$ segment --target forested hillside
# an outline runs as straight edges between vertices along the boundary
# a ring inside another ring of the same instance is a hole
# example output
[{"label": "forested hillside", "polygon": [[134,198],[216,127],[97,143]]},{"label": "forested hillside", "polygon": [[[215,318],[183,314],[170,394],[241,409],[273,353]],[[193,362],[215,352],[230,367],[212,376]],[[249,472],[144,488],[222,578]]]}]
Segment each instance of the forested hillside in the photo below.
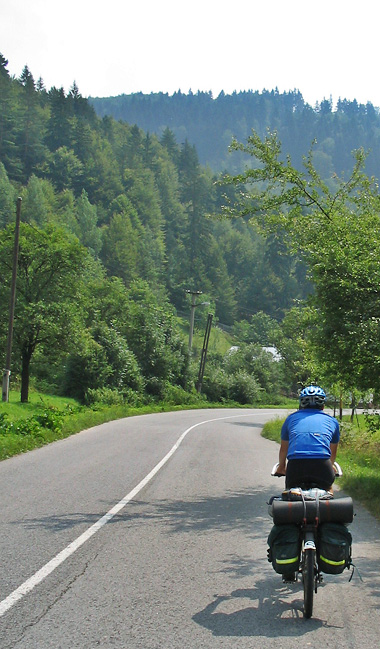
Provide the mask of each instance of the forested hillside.
[{"label": "forested hillside", "polygon": [[[17,196],[22,199],[12,373],[20,381],[22,401],[27,401],[30,378],[38,385],[87,401],[169,398],[184,403],[184,394],[193,391],[199,364],[190,354],[176,314],[189,315],[189,290],[201,292],[218,322],[231,326],[237,344],[234,353],[209,355],[202,391],[211,401],[270,402],[307,381],[321,379],[335,391],[379,391],[378,253],[380,200],[376,183],[366,174],[377,173],[379,114],[371,105],[359,106],[354,102],[341,102],[335,112],[326,100],[314,110],[305,104],[299,93],[241,93],[214,99],[208,94],[135,96],[137,111],[126,119],[97,115],[93,104],[82,96],[75,82],[67,94],[63,88],[46,89],[26,65],[19,79],[9,76],[6,58],[0,54],[0,240],[1,304],[9,303]],[[233,173],[226,185],[220,183],[220,176],[199,161],[198,148],[215,169],[229,166]],[[0,343],[5,350],[8,322],[8,309],[0,310]],[[315,136],[319,139],[301,174],[299,167]],[[279,363],[262,347],[275,345],[282,355]],[[171,123],[161,108],[165,105],[170,115],[172,101],[178,107]],[[372,147],[367,158],[362,150],[351,156],[352,147]],[[262,135],[266,127],[276,128],[280,137]],[[229,159],[227,149],[233,134],[238,136]],[[197,312],[204,328],[207,311],[201,308]],[[150,113],[143,130],[136,122]],[[199,141],[191,134],[202,132]],[[250,162],[242,173],[243,161]]]},{"label": "forested hillside", "polygon": [[[159,137],[108,116],[99,119],[89,101],[82,97],[75,82],[67,95],[63,88],[45,89],[42,79],[36,81],[26,65],[19,79],[9,76],[6,57],[0,55],[0,269],[4,280],[0,289],[2,304],[8,303],[17,195],[23,199],[14,342],[15,374],[21,376],[26,401],[30,375],[82,399],[88,389],[106,388],[159,395],[168,384],[187,386],[187,351],[172,320],[176,309],[189,315],[188,289],[202,291],[218,321],[230,325],[261,311],[279,321],[294,299],[308,292],[303,269],[275,236],[266,240],[243,219],[232,221],[209,218],[209,214],[220,212],[223,191],[209,169],[201,166],[195,146],[186,141],[179,145],[171,130],[166,128]],[[0,315],[1,344],[5,346],[8,313],[5,308]]]},{"label": "forested hillside", "polygon": [[184,309],[186,305],[186,289],[202,290],[215,305],[217,318],[228,325],[245,315],[262,310],[279,319],[293,299],[304,293],[304,283],[297,274],[297,265],[287,256],[278,255],[281,245],[274,239],[267,243],[245,223],[214,222],[206,214],[219,211],[223,190],[217,186],[211,173],[200,165],[196,148],[186,140],[179,146],[170,129],[165,129],[160,138],[142,131],[135,125],[117,121],[108,116],[99,119],[90,103],[82,97],[75,83],[66,97],[63,89],[45,89],[41,80],[36,82],[26,66],[19,80],[9,78],[4,57],[0,67],[1,84],[0,111],[0,158],[2,165],[3,205],[1,209],[2,227],[8,222],[15,184],[26,187],[22,218],[40,225],[53,218],[66,226],[103,263],[108,275],[120,277],[127,285],[137,278],[146,280],[152,287],[162,286],[176,308]]},{"label": "forested hillside", "polygon": [[244,163],[251,160],[228,155],[228,148],[233,136],[240,141],[246,141],[252,128],[263,137],[266,130],[277,131],[284,152],[290,155],[295,166],[299,168],[303,157],[308,151],[313,140],[317,140],[315,148],[315,166],[326,179],[333,173],[348,175],[352,169],[351,151],[360,147],[371,151],[367,161],[367,174],[380,176],[380,117],[378,109],[370,103],[364,105],[343,99],[338,101],[335,108],[330,100],[324,99],[313,108],[305,102],[300,91],[281,93],[275,90],[269,91],[256,91],[236,92],[231,95],[222,93],[214,99],[211,92],[183,93],[179,91],[171,96],[164,93],[153,93],[147,96],[141,93],[104,98],[89,98],[99,117],[109,115],[139,126],[150,133],[155,133],[160,137],[168,126],[180,144],[186,140],[195,146],[202,164],[209,165],[214,172],[226,170],[233,172],[241,171]]}]

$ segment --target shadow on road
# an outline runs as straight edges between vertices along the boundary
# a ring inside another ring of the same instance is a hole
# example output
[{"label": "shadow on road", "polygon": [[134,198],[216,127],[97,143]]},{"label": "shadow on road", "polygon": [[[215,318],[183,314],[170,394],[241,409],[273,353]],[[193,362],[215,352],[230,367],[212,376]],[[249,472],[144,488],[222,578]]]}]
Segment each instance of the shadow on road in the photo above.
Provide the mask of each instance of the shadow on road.
[{"label": "shadow on road", "polygon": [[[307,620],[303,618],[303,605],[302,592],[297,589],[296,598],[289,604],[289,589],[281,583],[273,587],[273,580],[265,581],[258,582],[254,588],[233,590],[229,595],[215,595],[213,600],[202,610],[193,616],[193,621],[211,631],[214,636],[263,636],[267,637],[298,636],[313,631],[323,626],[333,628],[323,621],[316,618]],[[268,591],[270,585],[273,591]]]},{"label": "shadow on road", "polygon": [[[165,499],[148,502],[134,500],[121,512],[109,521],[108,525],[124,525],[127,531],[129,527],[144,524],[159,524],[163,535],[170,535],[193,533],[201,534],[210,532],[229,533],[233,530],[242,532],[247,538],[257,540],[261,545],[261,560],[266,566],[266,540],[272,525],[267,509],[267,502],[274,491],[265,487],[252,489],[248,488],[229,492],[219,496],[207,496],[186,500]],[[378,600],[380,596],[380,577],[379,554],[380,544],[377,527],[364,526],[361,520],[357,520],[350,526],[353,537],[353,559],[358,569],[351,584],[358,590],[358,597],[362,596],[364,589]],[[281,618],[283,609],[289,610],[289,602],[282,604],[281,599],[283,585],[280,581],[275,593],[269,592],[266,598],[258,598],[257,590],[254,591],[258,604],[230,614],[217,611],[218,604],[224,600],[217,600],[208,605],[202,613],[197,614],[196,621],[200,623],[201,619],[217,626],[215,632],[227,623],[233,629],[240,625],[236,620],[254,615],[260,619],[266,615],[274,615],[274,619]],[[98,521],[104,512],[96,513],[75,512],[63,515],[52,515],[13,521],[13,525],[19,525],[31,529],[40,527],[55,533],[72,528],[79,528],[78,532]],[[252,557],[238,557],[230,556],[224,563],[222,570],[237,578],[248,575],[254,575],[257,568],[252,561]],[[302,615],[302,593],[293,605],[293,617]],[[242,597],[239,591],[234,591],[227,599]],[[341,576],[329,576],[329,581],[341,580]],[[115,503],[104,503],[105,511]],[[247,591],[250,598],[253,591]]]},{"label": "shadow on road", "polygon": [[[230,531],[232,527],[243,530],[256,535],[256,530],[260,529],[260,534],[270,533],[271,521],[268,514],[267,502],[274,490],[254,489],[248,489],[236,491],[230,491],[221,496],[200,497],[196,499],[182,500],[159,500],[147,503],[143,501],[132,500],[122,512],[110,520],[108,524],[130,524],[147,522],[153,520],[158,520],[165,525],[165,534],[171,534],[195,531],[225,530]],[[31,529],[41,527],[55,532],[80,525],[95,523],[103,514],[75,512],[61,515],[51,515],[38,518],[32,518],[13,521],[13,525],[21,525]],[[107,503],[105,507],[112,507],[114,503]]]}]

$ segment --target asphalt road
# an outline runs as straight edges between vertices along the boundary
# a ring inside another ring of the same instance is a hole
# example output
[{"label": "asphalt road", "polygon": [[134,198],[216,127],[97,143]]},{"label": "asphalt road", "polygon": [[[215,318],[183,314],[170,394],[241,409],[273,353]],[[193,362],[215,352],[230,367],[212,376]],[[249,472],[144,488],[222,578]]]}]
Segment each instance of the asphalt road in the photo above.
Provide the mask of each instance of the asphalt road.
[{"label": "asphalt road", "polygon": [[327,576],[316,596],[312,620],[302,618],[302,584],[284,585],[266,560],[266,541],[271,525],[267,510],[267,499],[281,488],[284,481],[271,478],[270,471],[277,458],[278,445],[260,437],[260,428],[267,419],[282,415],[280,411],[223,409],[147,415],[114,422],[88,430],[66,440],[0,463],[1,522],[0,527],[0,649],[71,649],[78,648],[161,649],[268,648],[321,647],[378,649],[380,632],[380,524],[358,505],[352,527],[354,561],[358,568],[350,583],[348,570],[341,576]]}]

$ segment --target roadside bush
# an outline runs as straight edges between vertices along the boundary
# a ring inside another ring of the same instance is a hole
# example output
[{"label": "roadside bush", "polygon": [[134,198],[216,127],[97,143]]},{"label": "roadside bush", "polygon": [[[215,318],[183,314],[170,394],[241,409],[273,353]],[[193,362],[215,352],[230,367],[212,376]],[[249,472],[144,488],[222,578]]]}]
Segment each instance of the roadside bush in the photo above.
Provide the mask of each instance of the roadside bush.
[{"label": "roadside bush", "polygon": [[340,429],[340,446],[352,445],[356,437],[355,429],[354,425],[350,422],[346,421],[339,421]]},{"label": "roadside bush", "polygon": [[230,388],[231,382],[231,378],[223,369],[211,366],[208,369],[204,377],[202,387],[202,391],[209,401],[216,402],[223,402],[229,399]]},{"label": "roadside bush", "polygon": [[103,348],[97,343],[89,337],[82,349],[70,355],[67,361],[64,382],[64,394],[79,400],[83,404],[86,393],[89,388],[95,389],[100,388],[105,386],[112,371],[107,362],[106,354]]},{"label": "roadside bush", "polygon": [[164,379],[159,377],[152,376],[146,380],[146,388],[147,398],[156,401],[164,401],[166,398],[168,382]]},{"label": "roadside bush", "polygon": [[117,390],[109,388],[104,387],[95,389],[89,388],[86,392],[84,396],[84,404],[90,407],[96,404],[100,404],[109,406],[114,405],[119,405],[124,403],[124,399],[122,394]]},{"label": "roadside bush", "polygon": [[122,392],[124,388],[140,392],[144,391],[144,381],[135,353],[129,349],[126,339],[117,331],[113,328],[103,324],[97,325],[92,332],[94,339],[103,349],[110,369],[110,374],[107,381],[107,387],[116,389]]},{"label": "roadside bush", "polygon": [[370,434],[374,434],[378,432],[380,429],[380,414],[376,412],[371,413],[369,412],[364,413],[364,414],[366,426],[367,429]]},{"label": "roadside bush", "polygon": [[163,400],[168,404],[175,405],[180,405],[193,404],[201,401],[205,399],[197,392],[186,392],[182,387],[178,386],[174,386],[169,383],[167,383],[165,388]]},{"label": "roadside bush", "polygon": [[8,428],[9,423],[7,415],[4,413],[0,413],[0,435],[2,435],[6,433]]},{"label": "roadside bush", "polygon": [[0,416],[0,434],[5,435],[10,434],[24,436],[32,436],[36,437],[43,436],[44,429],[52,431],[56,433],[61,429],[62,420],[66,413],[58,411],[53,408],[49,408],[37,415],[23,419],[20,419],[14,422],[10,422],[6,414],[2,413]]},{"label": "roadside bush", "polygon": [[59,412],[52,408],[46,410],[40,415],[35,416],[34,418],[39,425],[43,428],[47,428],[48,429],[56,432],[61,429],[62,421],[64,414],[63,412]]},{"label": "roadside bush", "polygon": [[263,349],[260,345],[254,344],[243,344],[239,348],[232,350],[226,354],[223,361],[225,370],[229,374],[235,374],[243,372],[254,377],[257,383],[267,395],[279,394],[283,383],[283,364],[274,359],[273,355],[269,352]]},{"label": "roadside bush", "polygon": [[251,404],[260,400],[260,393],[261,389],[255,377],[244,371],[240,371],[233,375],[231,378],[229,389],[229,395],[232,400],[242,404]]}]

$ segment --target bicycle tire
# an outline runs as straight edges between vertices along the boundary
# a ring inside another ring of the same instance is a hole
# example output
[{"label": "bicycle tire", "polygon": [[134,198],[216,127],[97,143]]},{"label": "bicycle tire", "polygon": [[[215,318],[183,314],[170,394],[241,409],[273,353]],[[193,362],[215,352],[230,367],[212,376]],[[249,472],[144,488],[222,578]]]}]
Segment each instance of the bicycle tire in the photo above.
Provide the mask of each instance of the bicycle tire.
[{"label": "bicycle tire", "polygon": [[315,589],[315,550],[307,549],[309,550],[303,552],[302,573],[304,596],[304,617],[309,619],[312,615],[313,609],[313,600]]}]

